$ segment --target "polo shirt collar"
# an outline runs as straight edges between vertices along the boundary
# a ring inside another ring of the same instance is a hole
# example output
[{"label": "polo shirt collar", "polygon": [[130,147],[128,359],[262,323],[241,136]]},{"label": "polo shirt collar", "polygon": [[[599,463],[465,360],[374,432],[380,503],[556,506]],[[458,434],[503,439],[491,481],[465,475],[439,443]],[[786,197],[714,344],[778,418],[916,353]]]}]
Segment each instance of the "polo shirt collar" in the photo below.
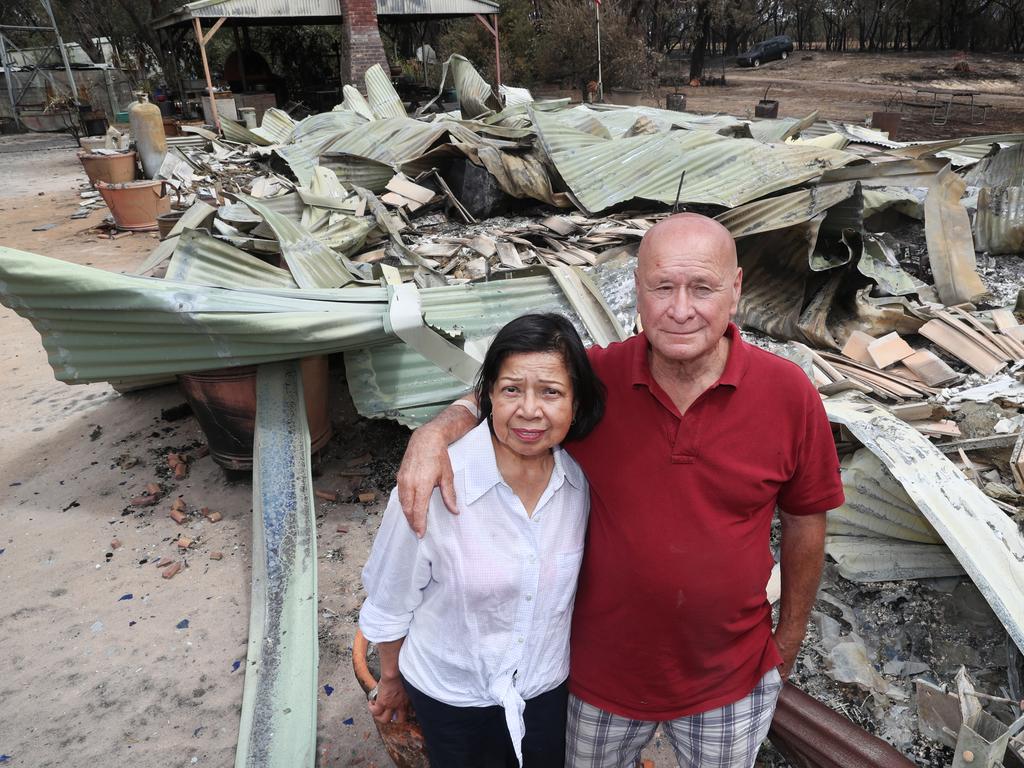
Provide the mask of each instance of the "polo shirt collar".
[{"label": "polo shirt collar", "polygon": [[[725,385],[737,388],[747,368],[747,360],[749,353],[736,325],[730,322],[725,332],[724,336],[730,339],[730,349],[725,368],[717,382],[711,386]],[[632,363],[632,384],[650,387],[654,382],[649,363],[648,354],[650,344],[644,332],[638,335],[642,338],[642,342],[636,343]]]},{"label": "polo shirt collar", "polygon": [[[465,503],[470,504],[474,503],[495,486],[505,482],[498,468],[489,426],[485,419],[462,439],[466,442],[466,456],[470,458],[464,467]],[[567,459],[567,455],[561,447],[553,449],[554,466],[549,486],[555,491],[566,481],[579,490],[585,487],[585,475],[575,462]]]}]

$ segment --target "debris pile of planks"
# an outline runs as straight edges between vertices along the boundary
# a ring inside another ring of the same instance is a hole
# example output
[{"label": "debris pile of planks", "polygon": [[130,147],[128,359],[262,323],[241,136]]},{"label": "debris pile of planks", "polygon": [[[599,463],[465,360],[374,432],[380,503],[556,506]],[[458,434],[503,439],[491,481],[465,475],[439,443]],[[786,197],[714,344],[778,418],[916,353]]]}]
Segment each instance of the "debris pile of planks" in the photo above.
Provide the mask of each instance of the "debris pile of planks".
[{"label": "debris pile of planks", "polygon": [[[638,330],[632,277],[638,242],[647,230],[680,206],[716,217],[734,235],[744,279],[736,320],[744,331],[799,362],[823,394],[842,458],[849,503],[829,516],[829,552],[845,579],[862,582],[966,576],[976,583],[1015,645],[1024,648],[1024,543],[1018,525],[1024,505],[1024,386],[1018,378],[1024,356],[1024,335],[1015,313],[1024,238],[1024,133],[909,144],[868,129],[808,118],[752,121],[726,116],[537,100],[520,88],[497,95],[464,58],[455,56],[444,67],[459,96],[459,110],[409,115],[382,69],[367,72],[365,97],[350,85],[337,109],[300,120],[270,109],[257,130],[223,120],[222,135],[200,129],[169,152],[162,173],[179,191],[180,220],[132,275],[121,275],[0,247],[0,300],[36,325],[57,378],[70,383],[116,381],[122,390],[170,381],[179,374],[244,365],[265,365],[267,386],[285,387],[297,410],[293,375],[268,365],[313,355],[343,354],[348,388],[360,414],[419,426],[461,395],[472,382],[487,344],[503,323],[528,311],[557,311],[569,317],[589,343],[608,345]],[[259,467],[269,488],[308,468],[308,436],[287,448],[289,461]],[[992,404],[1003,417],[986,435],[965,427],[968,403]],[[247,687],[246,722],[258,722],[250,707],[268,704]],[[266,410],[268,428],[297,416]],[[303,595],[316,586],[305,573]],[[1017,276],[998,280],[1014,264]]]}]

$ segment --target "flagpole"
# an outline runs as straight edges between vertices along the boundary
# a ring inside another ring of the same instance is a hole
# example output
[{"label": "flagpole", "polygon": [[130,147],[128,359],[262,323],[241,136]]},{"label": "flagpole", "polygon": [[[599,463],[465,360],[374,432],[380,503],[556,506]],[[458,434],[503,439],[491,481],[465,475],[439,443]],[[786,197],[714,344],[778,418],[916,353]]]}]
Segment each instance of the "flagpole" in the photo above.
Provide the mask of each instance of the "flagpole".
[{"label": "flagpole", "polygon": [[597,52],[598,80],[597,97],[599,102],[604,102],[603,93],[602,62],[601,51],[600,9],[601,7],[601,0],[595,0],[596,21],[597,29]]}]

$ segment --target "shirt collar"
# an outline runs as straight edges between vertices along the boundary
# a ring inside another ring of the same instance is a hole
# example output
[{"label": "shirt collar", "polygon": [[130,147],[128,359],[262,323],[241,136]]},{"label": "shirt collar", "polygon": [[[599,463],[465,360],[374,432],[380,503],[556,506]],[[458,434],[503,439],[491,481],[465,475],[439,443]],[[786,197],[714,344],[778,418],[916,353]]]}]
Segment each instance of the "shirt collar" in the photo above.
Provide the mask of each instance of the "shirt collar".
[{"label": "shirt collar", "polygon": [[[475,502],[496,485],[505,483],[498,468],[489,426],[486,419],[464,437],[467,460],[464,468],[465,474],[465,504],[471,504]],[[550,483],[553,489],[560,487],[564,479],[578,489],[582,489],[585,484],[585,477],[579,466],[569,458],[561,446],[553,450],[554,466]]]},{"label": "shirt collar", "polygon": [[[724,336],[730,340],[729,356],[722,374],[712,388],[721,385],[725,385],[737,388],[746,370],[748,353],[747,344],[743,340],[736,325],[730,322],[725,332]],[[650,387],[653,382],[648,356],[650,345],[644,332],[637,335],[643,339],[635,344],[632,363],[632,384]]]}]

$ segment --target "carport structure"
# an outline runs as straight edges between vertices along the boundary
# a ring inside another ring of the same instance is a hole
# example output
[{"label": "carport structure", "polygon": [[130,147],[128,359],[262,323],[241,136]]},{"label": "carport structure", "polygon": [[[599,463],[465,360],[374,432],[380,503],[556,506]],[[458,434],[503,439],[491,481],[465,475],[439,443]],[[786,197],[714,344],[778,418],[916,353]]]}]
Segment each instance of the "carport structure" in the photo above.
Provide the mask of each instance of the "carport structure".
[{"label": "carport structure", "polygon": [[217,121],[216,102],[206,49],[207,44],[222,26],[277,26],[341,24],[344,34],[344,52],[341,76],[343,81],[360,85],[367,69],[378,63],[388,72],[388,65],[378,27],[378,19],[386,19],[395,23],[474,16],[487,29],[494,41],[497,81],[500,86],[501,72],[498,20],[499,7],[496,0],[195,0],[154,21],[155,28],[191,27],[198,43],[213,115]]}]

